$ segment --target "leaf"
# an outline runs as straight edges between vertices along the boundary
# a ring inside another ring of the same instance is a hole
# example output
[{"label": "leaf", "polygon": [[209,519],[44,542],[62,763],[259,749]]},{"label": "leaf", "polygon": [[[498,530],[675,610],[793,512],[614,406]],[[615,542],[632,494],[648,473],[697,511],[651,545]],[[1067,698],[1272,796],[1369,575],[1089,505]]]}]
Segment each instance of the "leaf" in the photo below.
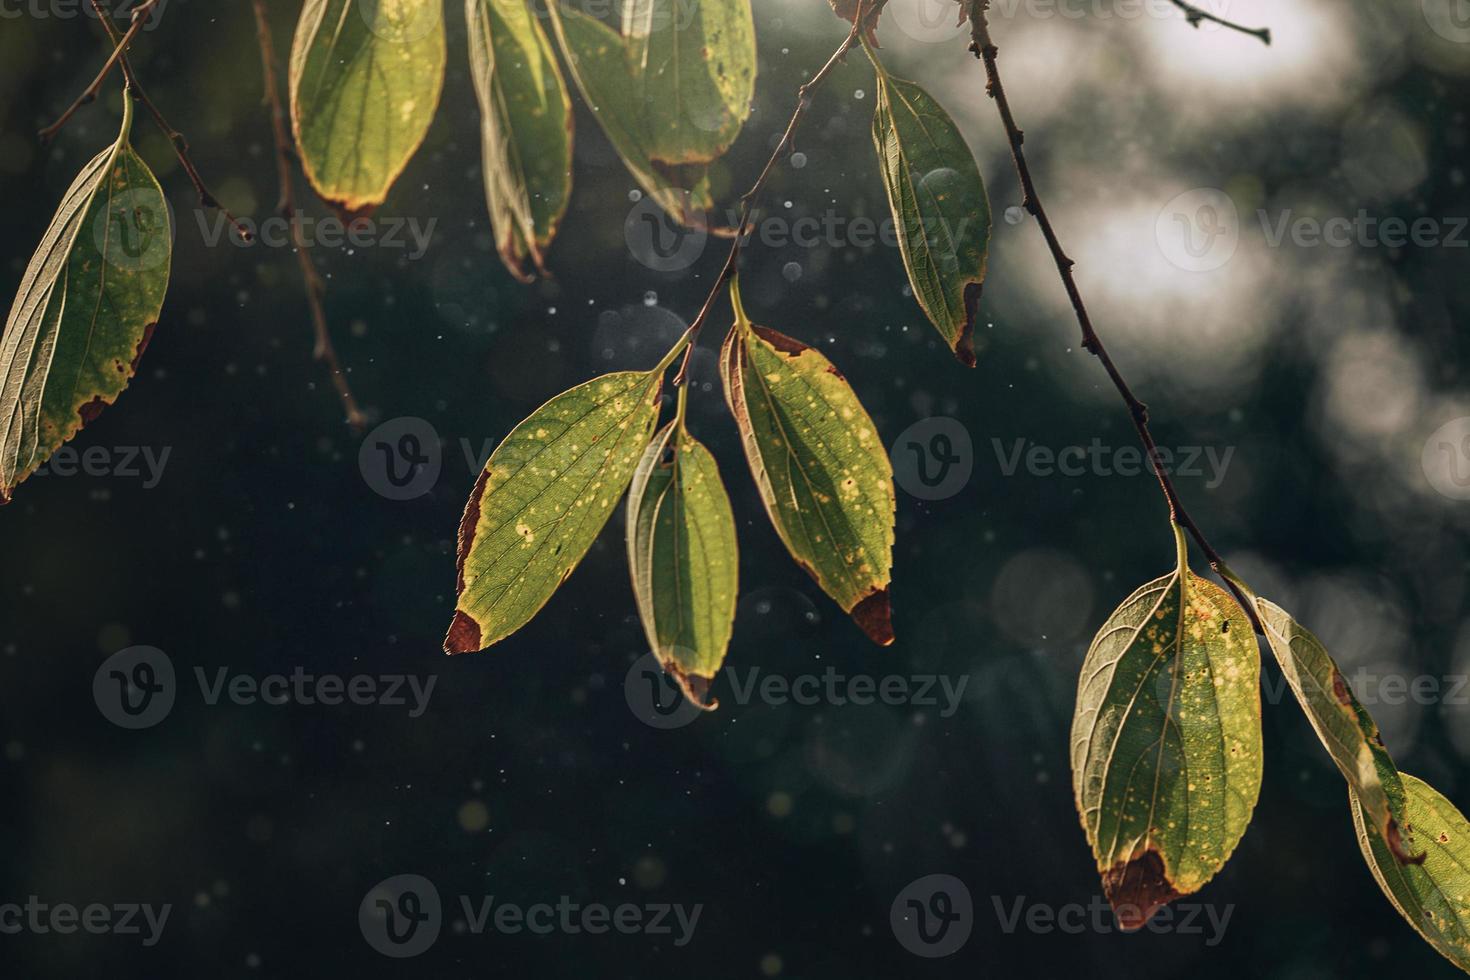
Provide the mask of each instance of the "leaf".
[{"label": "leaf", "polygon": [[975,366],[974,321],[985,275],[992,221],[988,196],[977,165],[960,131],[944,109],[920,86],[887,74],[870,47],[865,46],[878,74],[872,130],[888,201],[897,229],[901,254],[916,300],[958,358],[965,366]]},{"label": "leaf", "polygon": [[319,196],[349,217],[365,214],[382,204],[392,186],[424,139],[439,101],[445,76],[446,46],[441,0],[306,0],[296,28],[289,67],[290,105],[293,131],[304,172]]},{"label": "leaf", "polygon": [[754,90],[756,59],[753,20],[749,4],[735,0],[628,0],[623,11],[622,33],[553,0],[546,8],[576,84],[611,143],[644,191],[668,213],[687,225],[703,226],[703,213],[713,207],[707,165],[728,151],[749,115]]},{"label": "leaf", "polygon": [[1433,947],[1462,970],[1470,973],[1470,825],[1462,813],[1432,787],[1410,774],[1401,774],[1404,796],[1404,831],[1416,847],[1424,848],[1421,863],[1404,865],[1378,828],[1376,820],[1350,787],[1349,795],[1360,847],[1379,886],[1407,921]]},{"label": "leaf", "polygon": [[893,643],[889,594],[894,536],[895,496],[892,467],[876,428],[846,380],[820,352],[778,332],[750,323],[741,304],[737,282],[732,282],[731,291],[736,320],[722,347],[721,370],[727,401],[741,431],[745,452],[769,516],[791,555],[877,644]]},{"label": "leaf", "polygon": [[492,453],[468,500],[459,531],[457,609],[444,645],[451,655],[485,649],[519,629],[538,612],[586,554],[627,487],[658,417],[663,368],[650,372],[622,372],[604,375],[556,396],[518,425]]},{"label": "leaf", "polygon": [[723,662],[732,631],[738,590],[738,547],[732,510],[713,456],[676,421],[659,432],[650,443],[634,475],[629,494],[627,514],[629,563],[640,615],[649,643],[664,669],[675,677],[693,702],[709,708],[708,689]]},{"label": "leaf", "polygon": [[544,256],[565,213],[572,189],[572,110],[570,97],[548,37],[526,0],[465,0],[472,72],[481,113],[482,151],[486,197],[499,254],[512,275],[523,282],[531,281],[524,268],[527,257],[544,276]]},{"label": "leaf", "polygon": [[1266,638],[1291,688],[1317,734],[1382,837],[1386,839],[1401,863],[1424,859],[1412,854],[1402,839],[1405,795],[1400,775],[1382,741],[1377,724],[1358,701],[1337,666],[1318,639],[1281,608],[1264,599],[1254,600]]},{"label": "leaf", "polygon": [[1260,662],[1252,625],[1240,605],[1221,588],[1189,571],[1183,533],[1175,526],[1178,561],[1175,571],[1136,590],[1109,618],[1092,643],[1083,665],[1071,737],[1073,782],[1079,814],[1102,876],[1104,889],[1123,929],[1140,929],[1166,902],[1198,891],[1222,868],[1244,833],[1258,797],[1262,773]]},{"label": "leaf", "polygon": [[118,397],[129,383],[157,323],[168,284],[172,250],[172,229],[167,203],[153,174],[128,143],[133,111],[132,99],[125,96],[122,129],[118,141],[91,160],[70,186],[26,271],[0,341],[0,503],[8,502],[13,489]]}]

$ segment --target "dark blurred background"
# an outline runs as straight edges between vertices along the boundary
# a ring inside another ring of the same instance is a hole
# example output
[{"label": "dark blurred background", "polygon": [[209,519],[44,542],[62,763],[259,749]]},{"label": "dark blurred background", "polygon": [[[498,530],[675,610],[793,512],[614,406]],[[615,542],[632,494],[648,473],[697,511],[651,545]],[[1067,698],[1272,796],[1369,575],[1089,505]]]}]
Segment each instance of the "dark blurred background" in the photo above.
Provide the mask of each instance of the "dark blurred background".
[{"label": "dark blurred background", "polygon": [[[1076,328],[1034,222],[1023,215],[1000,127],[948,0],[892,0],[881,33],[890,70],[928,85],[963,127],[987,181],[996,215],[977,369],[957,366],[908,294],[897,250],[837,231],[816,245],[751,246],[743,262],[745,304],[759,320],[820,347],[848,376],[889,443],[932,418],[954,417],[969,437],[971,477],[945,499],[928,500],[911,477],[900,490],[893,594],[898,643],[875,649],[786,556],[760,507],[718,389],[709,330],[697,360],[690,424],[721,461],[741,529],[742,596],[728,663],[741,676],[937,676],[965,686],[960,706],[743,703],[722,675],[721,710],[672,730],[643,723],[624,691],[646,648],[625,571],[621,511],[576,573],[532,624],[491,651],[449,660],[438,649],[453,606],[453,535],[480,456],[544,399],[601,371],[652,365],[700,305],[725,251],[712,241],[687,271],[655,272],[625,232],[635,185],[579,104],[574,203],[549,258],[556,279],[519,287],[495,258],[481,188],[478,126],[459,4],[448,3],[449,77],[433,129],[378,216],[434,223],[428,249],[317,247],[336,346],[374,425],[432,425],[439,478],[413,500],[388,499],[317,363],[296,263],[286,249],[217,242],[167,144],[142,116],[134,133],[177,213],[174,272],[160,328],[129,391],[75,443],[107,450],[109,473],[33,478],[0,517],[0,902],[171,904],[158,944],[118,935],[0,935],[0,974],[17,977],[593,976],[870,977],[1368,977],[1455,974],[1391,909],[1359,857],[1341,779],[1267,662],[1266,777],[1253,825],[1228,866],[1198,897],[1195,928],[1124,936],[1111,929],[1005,929],[1012,909],[1094,904],[1101,888],[1073,806],[1066,748],[1077,672],[1091,634],[1122,597],[1173,562],[1165,509],[1150,477],[1008,466],[1015,445],[1132,447],[1131,426],[1099,365],[1076,348]],[[1187,24],[1169,3],[997,0],[993,32],[1042,191],[1112,354],[1152,409],[1161,445],[1214,450],[1177,479],[1195,516],[1240,573],[1323,637],[1376,717],[1399,764],[1470,806],[1470,645],[1463,437],[1469,433],[1466,123],[1470,6],[1461,0],[1234,0],[1205,7],[1274,31],[1275,44]],[[116,136],[118,85],[44,149],[34,135],[81,91],[106,56],[100,27],[63,1],[0,0],[0,178],[5,208],[4,288],[12,292],[63,191],[84,162]],[[134,47],[133,62],[223,201],[242,216],[269,217],[277,192],[253,21],[246,1],[174,0]],[[855,56],[820,93],[797,142],[805,166],[779,166],[766,201],[773,219],[883,217],[887,209],[871,146],[872,69]],[[790,112],[795,90],[845,32],[821,0],[756,0],[760,63],[755,112],[714,178],[718,199],[732,203],[753,179]],[[505,902],[703,906],[692,941],[649,935],[471,935],[457,897]],[[427,707],[207,703],[194,676],[228,673],[438,678]],[[389,960],[364,941],[357,910],[377,882],[407,873],[433,881],[446,906],[443,935],[418,959]],[[179,677],[175,707],[153,728],[125,731],[99,712],[92,679],[107,657],[138,644],[165,651]],[[890,925],[890,905],[912,881],[936,873],[960,879],[974,909],[969,941],[945,959],[914,956]],[[1433,220],[1437,244],[1272,242],[1280,223],[1354,216]],[[170,454],[155,487],[122,464],[131,450]],[[299,3],[271,0],[277,52],[284,60]],[[1434,680],[1434,693],[1409,697],[1385,678]]]}]

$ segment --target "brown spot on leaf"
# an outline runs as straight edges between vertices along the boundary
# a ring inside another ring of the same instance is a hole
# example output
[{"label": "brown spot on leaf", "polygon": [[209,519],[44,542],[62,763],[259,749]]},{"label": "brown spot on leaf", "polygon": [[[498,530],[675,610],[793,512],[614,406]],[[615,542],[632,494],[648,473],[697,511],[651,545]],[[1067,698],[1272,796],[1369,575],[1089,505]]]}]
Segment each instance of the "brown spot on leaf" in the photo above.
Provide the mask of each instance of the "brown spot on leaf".
[{"label": "brown spot on leaf", "polygon": [[456,611],[444,643],[445,653],[452,655],[479,651],[481,647],[480,640],[481,633],[479,625],[461,610]]},{"label": "brown spot on leaf", "polygon": [[1157,910],[1181,895],[1168,880],[1162,857],[1154,850],[1148,850],[1129,861],[1116,864],[1103,874],[1104,891],[1117,916],[1120,928],[1126,931],[1135,931],[1142,928]]},{"label": "brown spot on leaf", "polygon": [[719,701],[709,697],[709,690],[714,678],[698,674],[686,672],[678,664],[670,662],[664,666],[668,672],[678,683],[684,696],[691,702],[705,711],[712,711],[719,707]]},{"label": "brown spot on leaf", "polygon": [[100,396],[95,396],[89,401],[81,405],[77,410],[83,427],[95,420],[109,403]]},{"label": "brown spot on leaf", "polygon": [[1396,859],[1402,864],[1418,865],[1423,863],[1427,856],[1427,852],[1414,855],[1409,852],[1405,844],[1396,821],[1390,817],[1387,824],[1384,836],[1389,849]]},{"label": "brown spot on leaf", "polygon": [[[752,324],[753,329],[756,335],[780,352],[792,357],[796,357],[814,349],[797,340],[767,327]],[[846,380],[839,370],[829,362],[826,370],[841,380]]]},{"label": "brown spot on leaf", "polygon": [[983,286],[979,283],[968,283],[965,288],[963,298],[965,313],[965,320],[960,333],[955,342],[954,351],[956,357],[962,365],[971,368],[976,367],[976,356],[974,346],[974,326]]},{"label": "brown spot on leaf", "polygon": [[1343,677],[1340,672],[1334,669],[1332,682],[1333,688],[1333,695],[1339,703],[1345,706],[1351,706],[1352,702],[1352,695]]},{"label": "brown spot on leaf", "polygon": [[871,593],[857,603],[851,612],[851,616],[857,624],[873,642],[881,646],[891,645],[895,638],[891,620],[891,607],[889,589],[885,587]]},{"label": "brown spot on leaf", "polygon": [[130,366],[129,373],[136,374],[140,361],[154,334],[157,325],[155,321],[144,328],[143,334],[135,350]]},{"label": "brown spot on leaf", "polygon": [[472,547],[480,515],[480,508],[489,474],[488,464],[481,472],[473,488],[461,520],[458,533],[456,594],[461,595],[464,590],[464,568],[467,557]]}]

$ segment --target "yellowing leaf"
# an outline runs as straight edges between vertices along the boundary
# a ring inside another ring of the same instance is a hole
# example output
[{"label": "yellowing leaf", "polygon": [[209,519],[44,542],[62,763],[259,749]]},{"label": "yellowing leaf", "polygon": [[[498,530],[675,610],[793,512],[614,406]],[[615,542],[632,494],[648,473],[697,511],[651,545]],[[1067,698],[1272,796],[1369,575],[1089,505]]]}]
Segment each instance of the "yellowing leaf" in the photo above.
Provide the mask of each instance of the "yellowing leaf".
[{"label": "yellowing leaf", "polygon": [[729,149],[749,114],[754,88],[756,61],[753,21],[749,4],[740,0],[627,0],[621,33],[554,0],[548,6],[554,29],[576,83],[613,146],[645,192],[668,213],[688,225],[703,224],[703,213],[713,207],[706,166]]},{"label": "yellowing leaf", "polygon": [[465,0],[466,21],[469,27],[470,60],[481,116],[483,170],[486,196],[498,250],[506,266],[517,279],[530,281],[523,266],[527,258],[544,274],[544,255],[566,210],[572,184],[572,111],[569,93],[545,31],[526,0]]},{"label": "yellowing leaf", "polygon": [[651,646],[663,668],[676,678],[692,701],[709,707],[708,688],[724,660],[733,626],[738,589],[738,548],[733,514],[714,457],[676,421],[659,432],[649,445],[632,480],[627,507],[627,543],[630,569],[641,620]]},{"label": "yellowing leaf", "polygon": [[424,139],[439,101],[445,75],[446,49],[441,0],[305,0],[294,38],[289,71],[291,120],[300,159],[311,185],[322,198],[347,215],[367,213],[383,202],[389,190]]},{"label": "yellowing leaf", "polygon": [[1378,822],[1350,787],[1349,796],[1361,851],[1381,889],[1412,927],[1440,953],[1464,971],[1470,972],[1470,822],[1449,800],[1418,778],[1401,773],[1404,795],[1404,834],[1424,857],[1417,863],[1404,864],[1377,826]]},{"label": "yellowing leaf", "polygon": [[1175,571],[1138,589],[1112,614],[1094,640],[1083,664],[1071,737],[1072,773],[1077,806],[1109,899],[1123,929],[1139,929],[1165,903],[1200,890],[1224,865],[1246,829],[1258,796],[1263,771],[1258,651],[1250,620],[1229,593],[1190,572],[1182,533],[1175,527],[1178,561]]},{"label": "yellowing leaf", "polygon": [[773,525],[792,556],[877,644],[893,642],[889,596],[894,536],[895,495],[891,464],[876,428],[846,380],[820,352],[778,332],[751,323],[741,305],[737,282],[731,285],[736,321],[723,346],[720,366],[727,400],[741,432],[746,456]]},{"label": "yellowing leaf", "polygon": [[24,275],[0,341],[0,504],[8,501],[13,489],[125,390],[158,320],[169,279],[172,250],[172,229],[166,201],[153,174],[129,144],[133,99],[125,97],[122,131],[116,143],[90,161],[69,188]]},{"label": "yellowing leaf", "polygon": [[444,645],[451,655],[484,649],[516,631],[538,612],[586,554],[625,491],[657,420],[663,369],[650,372],[623,372],[605,375],[556,396],[519,424],[493,452],[471,493],[459,530],[457,609]]},{"label": "yellowing leaf", "polygon": [[1402,839],[1405,795],[1400,775],[1381,739],[1377,725],[1357,699],[1339,669],[1318,639],[1278,606],[1258,597],[1254,603],[1268,642],[1292,690],[1314,728],[1377,831],[1403,863],[1422,860]]},{"label": "yellowing leaf", "polygon": [[888,74],[870,47],[866,48],[878,73],[872,131],[889,204],[897,229],[902,259],[918,303],[961,362],[974,367],[974,321],[986,271],[991,224],[989,199],[977,165],[961,133],[944,109],[920,86]]}]

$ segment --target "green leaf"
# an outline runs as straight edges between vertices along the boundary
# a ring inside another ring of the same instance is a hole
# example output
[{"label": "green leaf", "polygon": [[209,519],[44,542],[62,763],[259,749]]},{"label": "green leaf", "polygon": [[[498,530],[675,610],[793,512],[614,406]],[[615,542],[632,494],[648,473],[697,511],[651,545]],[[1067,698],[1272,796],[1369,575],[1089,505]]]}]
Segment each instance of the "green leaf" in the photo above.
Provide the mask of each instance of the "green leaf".
[{"label": "green leaf", "polygon": [[627,507],[627,542],[629,563],[640,616],[651,647],[662,665],[679,682],[692,702],[712,708],[707,691],[725,656],[732,631],[738,590],[738,547],[733,513],[713,455],[677,421],[662,429],[648,445],[632,480]]},{"label": "green leaf", "polygon": [[424,139],[439,101],[445,76],[446,48],[441,0],[306,0],[294,36],[289,72],[291,121],[303,170],[319,196],[348,216],[368,213],[383,202],[389,190]]},{"label": "green leaf", "polygon": [[1405,865],[1380,831],[1376,820],[1353,790],[1349,790],[1350,803],[1362,853],[1380,887],[1411,926],[1440,953],[1464,971],[1470,972],[1470,821],[1442,795],[1414,775],[1401,774],[1404,797],[1404,834],[1425,853],[1421,863]]},{"label": "green leaf", "polygon": [[875,642],[885,646],[893,641],[889,595],[894,537],[895,495],[891,464],[875,426],[844,377],[820,352],[780,333],[751,323],[741,305],[737,282],[731,284],[736,321],[722,348],[721,369],[727,401],[740,429],[748,462],[772,522],[791,555]]},{"label": "green leaf", "polygon": [[481,117],[483,167],[486,196],[499,254],[512,275],[524,282],[531,281],[524,268],[527,258],[545,275],[544,256],[565,213],[572,189],[572,110],[570,97],[549,39],[527,0],[464,0],[469,31],[470,60]]},{"label": "green leaf", "polygon": [[1254,600],[1265,635],[1288,683],[1315,730],[1380,835],[1387,841],[1401,863],[1422,860],[1422,856],[1415,856],[1403,840],[1405,794],[1400,775],[1382,741],[1377,724],[1359,702],[1337,666],[1318,639],[1281,608],[1264,599]]},{"label": "green leaf", "polygon": [[494,451],[478,479],[465,510],[459,531],[457,607],[444,647],[451,654],[484,650],[529,622],[587,553],[626,489],[658,418],[663,367],[651,372],[623,372],[604,375],[556,396],[518,425]]},{"label": "green leaf", "polygon": [[1262,776],[1262,751],[1259,653],[1251,623],[1240,605],[1221,588],[1189,571],[1183,533],[1175,526],[1178,561],[1175,571],[1136,590],[1110,617],[1092,643],[1083,665],[1071,737],[1072,773],[1077,806],[1107,894],[1123,929],[1139,929],[1166,902],[1198,891],[1221,869],[1244,833],[1257,800]]},{"label": "green leaf", "polygon": [[168,284],[172,250],[172,229],[167,204],[155,177],[129,144],[133,100],[125,95],[122,130],[117,142],[88,162],[68,190],[23,277],[0,342],[0,503],[8,502],[13,489],[118,397],[128,384],[157,323]]},{"label": "green leaf", "polygon": [[992,219],[988,197],[979,169],[960,131],[942,107],[920,86],[887,74],[870,46],[866,48],[878,74],[872,130],[886,193],[898,233],[901,256],[917,301],[961,363],[975,365],[974,322],[985,275]]},{"label": "green leaf", "polygon": [[643,189],[664,210],[687,225],[703,225],[703,213],[713,208],[707,165],[728,150],[749,114],[756,72],[754,29],[750,5],[740,0],[702,0],[694,5],[680,0],[627,0],[621,32],[555,1],[548,4],[554,29],[576,83],[620,157]]}]

